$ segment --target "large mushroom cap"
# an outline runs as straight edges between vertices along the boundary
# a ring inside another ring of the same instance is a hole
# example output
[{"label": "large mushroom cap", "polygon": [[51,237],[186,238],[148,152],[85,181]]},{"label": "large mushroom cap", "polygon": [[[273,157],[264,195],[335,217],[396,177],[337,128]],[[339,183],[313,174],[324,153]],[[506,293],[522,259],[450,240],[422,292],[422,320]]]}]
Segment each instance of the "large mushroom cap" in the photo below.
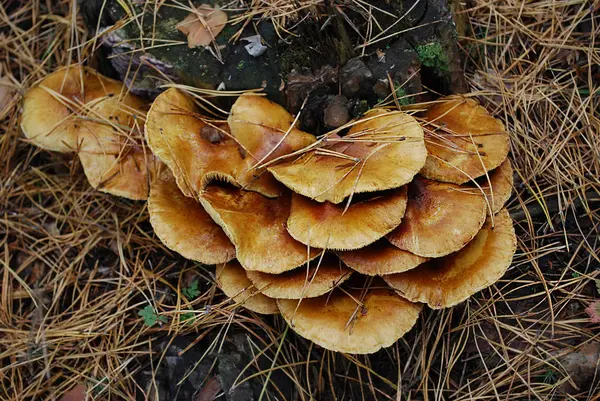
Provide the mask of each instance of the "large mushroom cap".
[{"label": "large mushroom cap", "polygon": [[288,192],[277,198],[273,199],[267,198],[255,192],[246,191],[231,187],[212,185],[207,187],[199,199],[206,210],[216,222],[220,225],[236,247],[237,258],[245,269],[261,271],[265,273],[278,274],[296,268],[318,255],[319,250],[308,247],[292,238],[285,228],[285,223],[290,211],[291,196]]},{"label": "large mushroom cap", "polygon": [[483,196],[472,193],[470,189],[466,189],[454,184],[437,182],[418,177],[408,185],[408,203],[404,220],[399,227],[387,236],[388,240],[397,247],[423,257],[438,257],[447,255],[460,249],[468,243],[477,233],[485,221],[486,215],[486,203]]},{"label": "large mushroom cap", "polygon": [[424,117],[430,123],[425,127],[435,132],[427,137],[426,143],[428,154],[427,160],[420,174],[428,178],[436,180],[462,184],[480,176],[497,167],[506,159],[509,149],[509,137],[502,123],[490,115],[487,111],[474,100],[458,95],[447,97],[427,110]]},{"label": "large mushroom cap", "polygon": [[[61,152],[76,152],[77,146],[79,123],[77,113],[85,109],[85,105],[92,100],[107,97],[116,96],[120,97],[123,86],[120,82],[104,77],[89,68],[77,66],[68,66],[47,76],[26,93],[23,102],[23,110],[21,122],[21,128],[27,138],[40,147],[49,150]],[[131,99],[131,95],[124,95],[123,100]]]},{"label": "large mushroom cap", "polygon": [[250,94],[244,94],[238,98],[232,107],[228,122],[232,134],[253,159],[255,164],[259,162],[263,163],[304,148],[312,144],[316,141],[314,136],[296,128],[294,117],[281,106],[264,97]]},{"label": "large mushroom cap", "polygon": [[343,262],[352,269],[362,274],[370,276],[391,274],[404,272],[412,269],[427,261],[428,259],[398,248],[390,244],[387,240],[383,239],[376,242],[364,248],[351,251],[338,252],[338,255]]},{"label": "large mushroom cap", "polygon": [[192,98],[176,88],[170,88],[157,97],[147,115],[146,128],[146,136],[153,153],[171,169],[183,193],[187,196],[197,196],[214,179],[226,181],[234,185],[247,187],[247,189],[259,191],[267,196],[278,196],[282,189],[269,173],[254,177],[249,172],[252,166],[252,159],[244,157],[244,152],[228,131],[227,127],[215,124],[209,125],[204,117],[199,115],[199,110]]},{"label": "large mushroom cap", "polygon": [[405,186],[350,205],[344,214],[345,204],[319,203],[293,193],[290,216],[287,221],[289,233],[297,240],[308,245],[323,249],[348,250],[362,248],[372,243],[386,235],[400,224],[405,213],[407,196]]},{"label": "large mushroom cap", "polygon": [[416,268],[403,273],[384,276],[389,285],[398,290],[408,299],[415,302],[423,302],[435,309],[453,306],[467,299],[473,294],[493,284],[505,273],[511,262],[516,249],[516,235],[508,211],[504,208],[494,218],[494,228],[490,217],[481,230],[469,244],[458,252],[439,259],[434,259]]},{"label": "large mushroom cap", "polygon": [[130,96],[122,100],[115,96],[100,99],[89,103],[85,115],[85,120],[79,123],[78,140],[78,154],[87,178],[92,187],[111,194],[138,200],[147,200],[149,189],[149,183],[156,172],[159,163],[149,149],[144,146],[143,129],[145,111],[143,111],[144,104],[140,99]]},{"label": "large mushroom cap", "polygon": [[327,254],[321,262],[319,257],[312,261],[309,266],[302,266],[296,269],[280,274],[271,274],[254,271],[247,271],[247,275],[250,280],[262,293],[271,298],[288,299],[292,299],[313,298],[324,294],[345,281],[350,277],[352,272],[335,257]]},{"label": "large mushroom cap", "polygon": [[152,184],[148,201],[148,207],[151,223],[155,233],[167,247],[187,258],[205,264],[216,264],[228,262],[235,257],[235,250],[234,246],[225,234],[220,226],[216,224],[200,204],[192,198],[184,196],[178,187],[170,171],[164,171]]},{"label": "large mushroom cap", "polygon": [[423,138],[423,130],[413,117],[400,112],[380,112],[373,112],[353,126],[349,133],[343,138],[332,135],[327,138],[324,147],[307,152],[298,159],[281,163],[269,168],[276,178],[297,193],[320,202],[328,201],[334,203],[339,203],[353,193],[371,192],[397,188],[411,181],[413,177],[422,167],[426,158],[426,150]]},{"label": "large mushroom cap", "polygon": [[216,273],[217,284],[222,291],[229,297],[246,308],[257,313],[264,314],[275,314],[279,312],[277,305],[275,300],[266,296],[258,291],[253,285],[247,277],[245,271],[238,262],[234,260],[225,264],[217,266]]},{"label": "large mushroom cap", "polygon": [[[372,288],[363,293],[359,290],[351,290],[346,293],[340,290],[335,290],[331,293],[315,298],[305,299],[301,301],[279,299],[277,302],[282,315],[295,332],[327,349],[340,352],[362,354],[370,354],[393,344],[413,327],[421,310],[421,306],[408,301],[399,296],[388,288]],[[362,306],[356,302],[361,302]]]}]

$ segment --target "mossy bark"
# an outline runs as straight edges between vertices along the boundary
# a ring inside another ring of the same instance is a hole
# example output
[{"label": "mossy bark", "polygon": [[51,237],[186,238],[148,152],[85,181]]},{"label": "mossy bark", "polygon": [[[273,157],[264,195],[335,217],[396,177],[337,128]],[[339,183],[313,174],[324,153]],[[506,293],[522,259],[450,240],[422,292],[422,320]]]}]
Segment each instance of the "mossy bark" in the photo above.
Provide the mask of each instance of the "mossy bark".
[{"label": "mossy bark", "polygon": [[[376,0],[370,2],[374,10],[380,9],[390,13],[374,12],[380,26],[391,29],[384,34],[390,37],[365,48],[359,47],[363,41],[357,32],[366,28],[365,18],[342,4],[349,2],[326,2],[293,27],[292,33],[280,38],[271,21],[265,20],[245,26],[239,39],[259,34],[267,50],[257,58],[248,53],[245,41],[232,39],[243,25],[229,23],[216,39],[216,47],[189,49],[185,43],[186,37],[175,27],[189,12],[165,3],[156,11],[147,4],[133,2],[135,9],[129,11],[140,17],[133,22],[117,0],[108,0],[102,8],[103,0],[88,0],[81,3],[81,8],[90,28],[123,26],[105,36],[105,44],[110,48],[112,65],[137,93],[155,94],[164,74],[177,82],[206,89],[244,90],[262,88],[270,98],[296,111],[305,96],[314,97],[307,105],[313,108],[311,124],[322,125],[323,109],[336,95],[344,94],[351,110],[359,110],[364,101],[372,104],[398,86],[409,95],[422,91],[421,77],[427,86],[442,93],[461,92],[465,90],[456,41],[457,34],[446,0]],[[194,3],[221,4],[205,0]],[[131,68],[138,71],[132,80]],[[168,40],[182,43],[165,45]],[[228,12],[232,21],[236,14]],[[404,16],[401,20],[390,15]],[[391,76],[393,83],[386,82]]]}]

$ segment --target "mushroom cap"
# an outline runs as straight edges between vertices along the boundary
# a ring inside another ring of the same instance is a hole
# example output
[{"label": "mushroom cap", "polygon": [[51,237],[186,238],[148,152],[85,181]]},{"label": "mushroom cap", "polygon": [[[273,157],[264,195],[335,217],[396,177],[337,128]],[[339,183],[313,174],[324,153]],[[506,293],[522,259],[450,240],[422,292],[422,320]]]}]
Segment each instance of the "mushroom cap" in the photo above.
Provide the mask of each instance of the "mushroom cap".
[{"label": "mushroom cap", "polygon": [[[52,151],[63,152],[75,152],[77,148],[78,132],[80,122],[77,118],[77,113],[85,108],[86,104],[92,100],[112,96],[120,95],[124,87],[120,82],[105,77],[89,68],[73,65],[58,70],[47,76],[29,90],[24,96],[21,120],[21,128],[26,137],[39,147]],[[131,95],[126,94],[118,97],[125,101],[133,99]]]},{"label": "mushroom cap", "polygon": [[390,112],[374,111],[356,123],[344,138],[331,135],[325,139],[325,145],[320,148],[306,152],[296,160],[286,161],[268,168],[276,178],[295,192],[319,202],[327,201],[338,204],[353,193],[371,192],[397,188],[408,183],[421,168],[425,162],[427,154],[423,138],[423,130],[414,118],[402,112]]},{"label": "mushroom cap", "polygon": [[338,252],[338,255],[343,262],[352,269],[362,274],[370,276],[391,274],[404,272],[412,269],[427,261],[428,259],[398,248],[392,245],[387,240],[382,239],[364,248],[351,251]]},{"label": "mushroom cap", "polygon": [[[417,320],[420,311],[422,307],[406,300],[388,288],[370,288],[362,297],[361,290],[348,290],[353,298],[344,292],[336,289],[332,293],[299,301],[280,299],[277,302],[282,315],[292,329],[300,335],[329,350],[347,353],[362,354],[370,354],[393,344],[413,327]],[[354,299],[360,300],[364,306],[360,307]]]},{"label": "mushroom cap", "polygon": [[[498,213],[504,206],[511,196],[514,182],[513,177],[513,169],[510,160],[507,158],[501,165],[489,173],[489,183],[486,177],[481,177],[481,181],[480,184],[492,208],[493,213]],[[490,183],[491,185],[491,192],[490,189]]]},{"label": "mushroom cap", "polygon": [[297,240],[304,244],[324,249],[347,250],[362,248],[374,242],[394,230],[400,224],[405,213],[407,201],[407,195],[406,186],[384,193],[350,205],[344,214],[345,204],[320,203],[296,194],[292,195],[291,211],[287,222],[288,232]]},{"label": "mushroom cap", "polygon": [[277,314],[279,311],[275,300],[266,296],[258,291],[253,285],[246,275],[246,271],[242,267],[236,260],[224,264],[218,265],[216,269],[217,286],[229,297],[249,310],[262,314]]},{"label": "mushroom cap", "polygon": [[199,198],[206,211],[210,214],[214,221],[221,226],[236,248],[237,259],[245,269],[260,271],[266,273],[277,274],[291,270],[305,263],[319,254],[319,249],[311,249],[292,238],[285,228],[285,223],[290,211],[291,197],[290,193],[286,193],[279,197],[272,199],[264,197],[258,193],[225,186],[209,185]]},{"label": "mushroom cap", "polygon": [[179,187],[186,196],[198,196],[212,180],[217,179],[239,186],[243,186],[250,190],[255,190],[267,196],[278,196],[283,189],[270,174],[262,174],[255,178],[249,171],[253,159],[245,157],[237,142],[229,134],[227,127],[207,124],[205,119],[198,114],[199,110],[192,98],[176,88],[170,88],[155,99],[148,113],[145,127],[148,143],[154,154],[171,169]]},{"label": "mushroom cap", "polygon": [[78,133],[78,154],[85,173],[91,186],[101,191],[135,200],[147,200],[149,189],[149,183],[155,175],[160,163],[145,146],[143,135],[143,120],[146,112],[142,110],[144,104],[140,99],[131,96],[125,99],[120,99],[116,96],[101,99],[88,103],[84,121],[80,122]]},{"label": "mushroom cap", "polygon": [[441,103],[437,103],[427,110],[424,116],[429,122],[426,128],[442,128],[436,130],[436,134],[429,135],[425,143],[427,148],[428,154],[427,160],[420,174],[430,179],[461,184],[476,178],[497,167],[506,159],[509,149],[509,136],[502,122],[491,116],[486,109],[479,105],[475,100],[458,95],[454,95],[443,99]]},{"label": "mushroom cap", "polygon": [[262,293],[271,298],[288,299],[297,299],[318,297],[328,292],[336,286],[347,280],[351,275],[352,271],[342,264],[339,259],[327,254],[319,264],[319,258],[312,261],[309,266],[302,266],[290,271],[279,274],[271,274],[254,271],[246,271],[247,275],[250,280]]},{"label": "mushroom cap", "polygon": [[477,233],[485,221],[486,215],[486,203],[483,196],[472,193],[470,189],[464,188],[454,184],[437,182],[418,177],[408,185],[408,201],[405,217],[399,227],[390,233],[387,237],[390,242],[397,247],[423,257],[440,257],[459,250],[467,244]]},{"label": "mushroom cap", "polygon": [[515,232],[507,209],[502,209],[494,218],[495,225],[492,229],[492,223],[490,218],[471,242],[465,247],[457,252],[442,258],[434,259],[407,272],[383,276],[387,283],[399,291],[408,299],[414,302],[424,302],[434,309],[450,307],[460,303],[479,291],[488,287],[502,277],[510,265],[516,249],[517,242]]},{"label": "mushroom cap", "polygon": [[205,264],[218,264],[227,262],[235,258],[235,248],[220,226],[215,223],[209,215],[197,201],[192,198],[184,196],[176,184],[175,180],[170,171],[166,170],[152,182],[148,204],[148,209],[150,217],[150,222],[156,234],[165,246],[187,258]]},{"label": "mushroom cap", "polygon": [[232,134],[239,142],[245,151],[249,153],[255,164],[260,161],[267,162],[279,157],[304,148],[316,142],[316,138],[312,135],[298,129],[294,123],[294,117],[281,106],[269,100],[265,97],[249,94],[244,94],[238,98],[232,107],[228,122]]}]

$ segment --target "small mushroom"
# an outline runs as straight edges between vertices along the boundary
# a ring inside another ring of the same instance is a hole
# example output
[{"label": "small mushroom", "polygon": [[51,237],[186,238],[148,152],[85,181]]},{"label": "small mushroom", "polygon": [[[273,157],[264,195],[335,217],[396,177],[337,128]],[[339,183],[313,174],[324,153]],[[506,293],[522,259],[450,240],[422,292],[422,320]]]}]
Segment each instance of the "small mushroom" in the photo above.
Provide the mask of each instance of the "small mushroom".
[{"label": "small mushroom", "polygon": [[428,153],[427,160],[420,174],[430,179],[458,184],[462,184],[476,178],[497,167],[506,159],[509,149],[509,136],[501,122],[490,115],[487,110],[478,104],[475,100],[458,95],[450,96],[435,104],[425,112],[424,117],[428,122],[424,127],[433,133],[427,136],[426,144]]},{"label": "small mushroom", "polygon": [[69,66],[49,75],[27,92],[24,98],[21,125],[24,135],[37,145],[45,149],[62,152],[77,152],[87,178],[91,186],[101,191],[135,200],[147,200],[149,184],[158,168],[159,164],[152,154],[144,148],[144,143],[142,134],[145,103],[140,99],[128,93],[122,83],[105,77],[86,67]]},{"label": "small mushroom", "polygon": [[428,259],[397,248],[384,239],[382,239],[364,248],[351,251],[338,252],[338,255],[343,262],[352,269],[362,274],[370,276],[391,274],[404,272],[415,268],[430,259]]},{"label": "small mushroom", "polygon": [[295,192],[320,202],[340,203],[351,194],[378,191],[397,188],[408,183],[422,167],[427,156],[423,136],[423,130],[413,117],[401,112],[392,112],[374,111],[355,124],[346,136],[342,138],[332,135],[327,138],[322,147],[305,153],[297,159],[284,162],[268,168],[276,178]]},{"label": "small mushroom", "polygon": [[149,191],[149,183],[154,177],[159,166],[159,162],[145,145],[143,137],[144,104],[140,99],[132,97],[126,102],[121,100],[117,95],[90,102],[79,126],[78,133],[78,155],[85,174],[91,186],[101,191],[131,199],[142,200],[147,199]]},{"label": "small mushroom", "polygon": [[253,285],[246,275],[245,271],[237,261],[233,261],[217,266],[215,275],[216,275],[217,284],[222,291],[229,297],[237,303],[242,305],[247,309],[262,314],[277,314],[279,311],[275,300],[266,296],[258,291]]},{"label": "small mushroom", "polygon": [[226,186],[209,185],[199,198],[205,209],[217,224],[221,226],[236,248],[237,259],[245,269],[260,271],[266,273],[277,274],[294,269],[319,255],[319,249],[310,248],[295,240],[286,230],[285,223],[290,211],[291,195],[287,193],[273,199],[267,198],[257,193]]},{"label": "small mushroom", "polygon": [[340,352],[358,354],[369,354],[391,345],[409,331],[415,324],[422,307],[399,296],[388,288],[371,288],[365,291],[355,289],[345,290],[335,290],[331,293],[315,298],[304,299],[303,301],[282,299],[276,300],[282,315],[295,332],[321,346],[327,349]]},{"label": "small mushroom", "polygon": [[388,234],[400,224],[405,213],[407,198],[406,186],[395,190],[384,192],[352,204],[345,211],[345,204],[333,204],[329,202],[319,203],[297,194],[292,195],[291,211],[287,223],[289,233],[297,240],[304,244],[323,249],[348,250],[363,248]]},{"label": "small mushroom", "polygon": [[454,306],[464,301],[477,292],[491,285],[503,276],[510,265],[516,249],[517,242],[515,232],[507,209],[502,209],[493,219],[494,227],[489,217],[484,226],[468,245],[459,251],[443,258],[433,259],[407,272],[383,276],[387,283],[411,301],[427,303],[431,308],[436,309]]},{"label": "small mushroom", "polygon": [[408,203],[404,220],[398,227],[387,236],[388,240],[397,247],[423,257],[441,257],[457,251],[467,244],[477,233],[486,220],[486,203],[483,196],[472,193],[470,189],[466,189],[454,184],[437,182],[417,177],[408,185]]},{"label": "small mushroom", "polygon": [[339,259],[331,255],[326,255],[323,259],[317,258],[310,262],[309,266],[302,266],[290,271],[279,274],[271,274],[254,271],[246,271],[247,275],[250,280],[262,293],[271,298],[288,299],[298,299],[318,297],[332,290],[335,286],[339,285],[350,278],[352,271],[340,263]]},{"label": "small mushroom", "polygon": [[235,248],[220,226],[215,223],[209,215],[195,199],[184,196],[178,187],[170,171],[165,170],[152,184],[148,201],[148,209],[150,217],[150,222],[158,238],[170,249],[189,259],[205,264],[218,264],[227,262],[235,258]]},{"label": "small mushroom", "polygon": [[[119,95],[123,88],[122,83],[107,78],[86,67],[76,66],[67,66],[47,76],[29,90],[25,95],[23,101],[23,110],[21,120],[21,128],[26,137],[38,146],[47,150],[62,152],[73,152],[77,151],[79,125],[78,114],[85,110],[87,105],[90,101],[102,98]],[[129,95],[125,95],[124,102],[134,98]]]},{"label": "small mushroom", "polygon": [[[179,187],[186,196],[197,197],[210,182],[216,179],[257,191],[269,197],[277,197],[284,188],[269,174],[263,174],[255,177],[250,170],[253,162],[251,158],[245,158],[237,141],[232,138],[227,126],[209,126],[191,97],[177,88],[170,88],[156,98],[147,115],[146,128],[146,136],[153,153],[171,169]],[[222,137],[207,131],[207,127],[221,132]]]}]

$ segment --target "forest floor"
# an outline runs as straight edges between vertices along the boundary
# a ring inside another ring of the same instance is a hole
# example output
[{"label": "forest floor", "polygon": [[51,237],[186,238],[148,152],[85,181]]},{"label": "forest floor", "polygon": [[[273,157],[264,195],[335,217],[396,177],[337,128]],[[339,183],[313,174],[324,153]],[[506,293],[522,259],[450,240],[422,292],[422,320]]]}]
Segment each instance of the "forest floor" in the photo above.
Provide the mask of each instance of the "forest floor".
[{"label": "forest floor", "polygon": [[[211,269],[189,262],[166,249],[151,230],[145,202],[135,202],[100,193],[89,187],[77,159],[40,150],[25,140],[18,126],[22,95],[35,82],[62,65],[93,59],[94,42],[76,13],[76,0],[36,1],[5,0],[0,5],[0,400],[58,400],[75,387],[86,390],[93,399],[129,399],[162,381],[183,380],[178,359],[198,360],[204,353],[227,352],[227,342],[248,341],[255,355],[246,362],[255,374],[236,377],[238,387],[247,382],[270,389],[263,399],[277,399],[501,400],[560,399],[600,400],[600,313],[593,310],[600,302],[600,46],[600,2],[587,0],[471,1],[457,16],[468,84],[490,111],[504,122],[512,137],[511,157],[518,176],[509,208],[519,235],[519,247],[513,264],[502,280],[456,308],[423,312],[415,329],[392,347],[369,356],[342,355],[318,349],[290,332],[280,317],[263,318],[235,307],[215,288]],[[208,368],[200,380],[205,401],[220,391]]]}]

